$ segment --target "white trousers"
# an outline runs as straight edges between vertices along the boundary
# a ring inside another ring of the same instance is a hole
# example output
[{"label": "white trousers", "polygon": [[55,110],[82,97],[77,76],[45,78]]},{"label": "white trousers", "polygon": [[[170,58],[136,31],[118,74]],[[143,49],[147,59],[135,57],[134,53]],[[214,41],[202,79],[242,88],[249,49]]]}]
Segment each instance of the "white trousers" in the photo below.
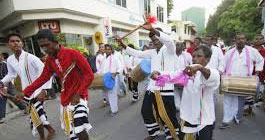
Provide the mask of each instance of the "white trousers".
[{"label": "white trousers", "polygon": [[230,123],[235,117],[236,119],[236,117],[238,110],[238,96],[231,95],[225,94],[224,93],[223,105],[223,109],[224,113],[223,122],[226,123]]},{"label": "white trousers", "polygon": [[119,79],[118,78],[120,77],[116,76],[115,81],[115,85],[113,89],[111,90],[104,90],[103,92],[108,98],[108,99],[110,106],[111,112],[114,113],[118,112],[118,98],[119,88],[120,90],[119,85],[119,81],[118,81]]}]

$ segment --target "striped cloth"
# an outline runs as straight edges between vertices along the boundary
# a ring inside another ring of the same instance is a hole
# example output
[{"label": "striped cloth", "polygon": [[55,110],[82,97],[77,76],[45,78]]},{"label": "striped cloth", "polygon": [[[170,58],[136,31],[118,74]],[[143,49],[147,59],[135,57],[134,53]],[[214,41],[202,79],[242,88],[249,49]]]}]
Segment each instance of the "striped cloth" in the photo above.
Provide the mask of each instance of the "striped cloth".
[{"label": "striped cloth", "polygon": [[65,131],[66,137],[67,135],[70,139],[71,140],[78,140],[77,135],[78,134],[85,130],[88,134],[89,131],[92,127],[90,123],[89,122],[88,117],[89,113],[89,109],[87,105],[87,101],[82,99],[80,99],[80,103],[76,105],[72,105],[64,106],[66,107],[61,106],[61,126],[64,131]]}]

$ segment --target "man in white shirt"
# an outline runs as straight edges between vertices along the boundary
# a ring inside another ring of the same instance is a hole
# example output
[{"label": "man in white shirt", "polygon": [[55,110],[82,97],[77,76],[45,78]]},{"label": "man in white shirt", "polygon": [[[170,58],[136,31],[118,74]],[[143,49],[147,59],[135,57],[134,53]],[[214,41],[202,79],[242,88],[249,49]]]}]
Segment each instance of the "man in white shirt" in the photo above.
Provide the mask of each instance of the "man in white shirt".
[{"label": "man in white shirt", "polygon": [[101,74],[112,73],[112,75],[115,80],[115,85],[113,89],[109,90],[105,89],[103,91],[103,95],[104,93],[107,98],[108,96],[108,101],[110,104],[111,116],[115,116],[118,112],[118,96],[119,88],[118,81],[119,79],[118,74],[122,73],[123,67],[119,59],[114,55],[113,54],[113,48],[111,45],[107,44],[105,44],[105,47],[106,57],[103,61],[102,65],[102,69],[100,72]]},{"label": "man in white shirt", "polygon": [[[246,45],[246,38],[244,34],[239,34],[237,35],[236,36],[236,46],[232,49],[227,52],[225,56],[224,62],[220,70],[226,75],[234,76],[245,77],[251,76],[255,65],[256,76],[257,75],[262,71],[264,63],[264,59],[263,58],[256,49]],[[238,96],[234,95],[224,94],[224,100],[223,104],[224,112],[223,123],[220,127],[220,129],[224,129],[228,127],[229,127],[229,123],[234,119],[237,124],[239,124],[241,120],[243,112],[243,109],[245,101],[245,97],[243,96]]]},{"label": "man in white shirt", "polygon": [[[96,56],[96,64],[97,72],[95,73],[99,74],[101,70],[102,66],[102,64],[106,56],[105,51],[105,47],[103,43],[99,43],[99,48],[98,52]],[[107,104],[107,99],[106,95],[102,93],[103,98],[103,102],[101,106],[101,107],[105,107]]]},{"label": "man in white shirt", "polygon": [[[22,89],[24,89],[38,78],[42,72],[44,65],[41,60],[37,57],[29,53],[22,50],[23,44],[21,36],[18,34],[10,34],[8,37],[8,43],[11,50],[14,54],[9,57],[8,56],[7,62],[8,74],[0,81],[5,85],[6,85],[17,77],[17,75],[21,78]],[[46,140],[44,130],[45,127],[47,129],[49,134],[48,133],[47,139],[51,138],[55,135],[55,131],[47,120],[46,112],[44,110],[43,102],[45,98],[44,94],[41,93],[46,92],[45,88],[46,89],[50,89],[51,87],[50,81],[34,92],[32,96],[29,98],[25,97],[25,101],[27,101],[31,107],[30,110],[31,117],[30,121],[33,134],[35,133],[36,128],[40,136],[40,140]],[[33,113],[33,112],[37,113],[39,119],[33,119],[36,118],[31,116],[35,113]]]},{"label": "man in white shirt", "polygon": [[[151,140],[155,139],[159,137],[160,131],[159,125],[156,121],[155,117],[153,114],[153,105],[157,108],[157,105],[162,108],[164,108],[164,113],[161,114],[156,111],[156,114],[160,117],[164,116],[170,119],[166,121],[162,120],[166,123],[164,131],[167,139],[177,139],[179,132],[179,126],[178,121],[176,117],[176,110],[174,102],[174,84],[166,84],[163,88],[155,85],[155,77],[158,73],[165,74],[170,74],[175,71],[175,61],[171,61],[177,57],[175,57],[176,53],[176,48],[174,43],[169,36],[164,33],[153,28],[151,24],[146,24],[142,27],[150,31],[149,36],[151,38],[153,45],[156,48],[144,51],[138,51],[126,46],[120,40],[119,43],[127,53],[132,56],[151,60],[151,73],[152,71],[151,77],[143,102],[141,111],[144,122],[149,134],[150,135],[144,139],[147,140]],[[162,98],[164,106],[162,105],[158,105],[156,99],[157,96],[160,96]],[[160,91],[160,93],[155,95],[155,91]]]},{"label": "man in white shirt", "polygon": [[104,54],[105,47],[103,43],[100,43],[99,45],[99,49],[96,57],[96,61],[97,73],[99,72],[103,61],[105,57],[105,52]]},{"label": "man in white shirt", "polygon": [[[214,45],[216,45],[216,41],[217,41],[215,37],[210,36],[206,36],[206,44],[211,48],[212,52],[213,55],[212,55],[209,63],[208,64],[209,67],[217,70],[220,71],[223,61],[224,57],[222,50],[218,47]],[[217,94],[219,93],[219,89],[217,89],[214,94],[214,101],[216,105],[217,102]]]},{"label": "man in white shirt", "polygon": [[214,127],[213,127],[215,120],[215,113],[213,97],[214,91],[219,88],[220,81],[220,77],[219,72],[215,69],[209,68],[207,65],[211,57],[212,53],[208,46],[204,45],[199,45],[201,46],[196,47],[193,53],[193,61],[194,65],[187,66],[184,71],[191,77],[189,77],[187,85],[183,87],[183,92],[180,107],[180,117],[182,122],[181,131],[186,135],[181,135],[181,139],[187,139],[188,135],[187,134],[191,135],[196,134],[196,140],[212,140],[212,135]]}]

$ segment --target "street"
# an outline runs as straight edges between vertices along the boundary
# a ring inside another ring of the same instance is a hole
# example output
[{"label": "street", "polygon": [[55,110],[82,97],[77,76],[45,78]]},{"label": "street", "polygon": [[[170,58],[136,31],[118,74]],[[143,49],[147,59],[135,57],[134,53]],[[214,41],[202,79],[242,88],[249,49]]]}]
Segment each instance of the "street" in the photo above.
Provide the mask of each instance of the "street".
[{"label": "street", "polygon": [[[142,97],[137,103],[131,104],[131,94],[129,93],[124,97],[119,99],[119,108],[120,112],[116,116],[112,117],[109,116],[109,108],[100,108],[101,101],[102,95],[99,91],[90,91],[90,100],[89,104],[90,108],[90,121],[93,126],[90,135],[90,140],[143,140],[147,135],[140,112],[141,112]],[[215,129],[214,136],[214,140],[265,140],[265,113],[259,108],[255,108],[254,112],[256,115],[252,117],[245,117],[241,125],[237,125],[233,124],[231,128],[225,130],[221,130],[217,127],[220,125],[222,106],[219,104],[222,100],[222,96],[219,96],[218,110],[217,115],[217,125]],[[13,118],[9,120],[4,124],[0,124],[0,140],[14,140],[18,139],[23,140],[29,140],[34,139],[31,134],[28,121],[28,116],[17,115],[19,116]],[[45,104],[46,108],[47,114],[51,123],[55,128],[57,134],[54,140],[59,140],[66,139],[63,132],[60,128],[59,113],[59,99],[49,101]]]}]

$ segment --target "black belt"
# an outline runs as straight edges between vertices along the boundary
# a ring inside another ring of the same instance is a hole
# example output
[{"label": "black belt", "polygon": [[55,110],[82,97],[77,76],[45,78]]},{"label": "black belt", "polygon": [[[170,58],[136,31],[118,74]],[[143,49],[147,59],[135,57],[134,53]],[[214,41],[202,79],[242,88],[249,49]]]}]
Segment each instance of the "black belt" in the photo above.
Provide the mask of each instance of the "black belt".
[{"label": "black belt", "polygon": [[174,92],[174,90],[160,90],[161,93],[165,93]]}]

